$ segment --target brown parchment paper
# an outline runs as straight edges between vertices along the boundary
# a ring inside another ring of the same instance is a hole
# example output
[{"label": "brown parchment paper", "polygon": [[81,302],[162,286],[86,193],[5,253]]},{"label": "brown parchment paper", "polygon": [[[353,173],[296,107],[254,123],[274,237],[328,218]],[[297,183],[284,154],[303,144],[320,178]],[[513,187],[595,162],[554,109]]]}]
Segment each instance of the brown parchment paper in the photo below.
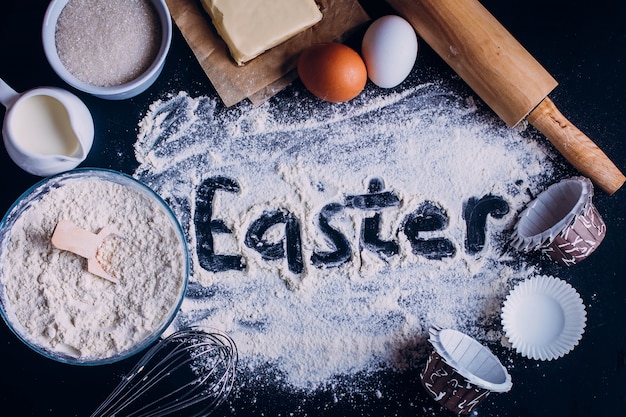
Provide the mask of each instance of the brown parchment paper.
[{"label": "brown parchment paper", "polygon": [[257,57],[242,66],[238,66],[231,57],[227,47],[215,30],[208,16],[198,0],[165,0],[174,21],[209,79],[226,106],[230,106],[248,98],[253,104],[258,105],[280,91],[297,77],[295,70],[298,55],[305,48],[315,43],[341,40],[349,33],[370,19],[357,0],[316,0],[323,15],[322,20],[312,27]]}]

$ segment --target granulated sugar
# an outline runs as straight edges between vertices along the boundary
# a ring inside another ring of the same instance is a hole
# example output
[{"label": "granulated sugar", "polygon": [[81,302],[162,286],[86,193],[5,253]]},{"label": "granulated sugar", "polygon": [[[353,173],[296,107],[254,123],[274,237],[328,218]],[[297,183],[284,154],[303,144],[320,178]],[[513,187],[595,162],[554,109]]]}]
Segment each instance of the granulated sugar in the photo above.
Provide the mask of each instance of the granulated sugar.
[{"label": "granulated sugar", "polygon": [[[283,374],[284,383],[297,389],[314,389],[339,377],[385,369],[399,370],[422,365],[428,329],[433,324],[463,331],[482,341],[497,341],[502,337],[498,318],[502,301],[514,283],[535,273],[506,244],[518,212],[553,174],[548,153],[537,142],[477,111],[470,97],[458,97],[440,86],[427,84],[408,88],[404,92],[375,95],[367,91],[350,103],[330,106],[301,96],[280,105],[272,101],[256,108],[245,104],[232,109],[222,109],[212,97],[191,97],[185,92],[153,103],[141,123],[135,149],[140,166],[134,175],[151,186],[171,204],[188,235],[194,267],[191,286],[173,328],[199,323],[223,329],[235,338],[245,370],[255,373],[269,364]],[[483,204],[482,218],[471,209]]]},{"label": "granulated sugar", "polygon": [[56,45],[61,63],[78,79],[92,85],[106,87],[119,85],[134,79],[146,70],[153,61],[160,46],[160,24],[155,11],[149,0],[70,0],[63,9],[57,22],[56,35]]}]

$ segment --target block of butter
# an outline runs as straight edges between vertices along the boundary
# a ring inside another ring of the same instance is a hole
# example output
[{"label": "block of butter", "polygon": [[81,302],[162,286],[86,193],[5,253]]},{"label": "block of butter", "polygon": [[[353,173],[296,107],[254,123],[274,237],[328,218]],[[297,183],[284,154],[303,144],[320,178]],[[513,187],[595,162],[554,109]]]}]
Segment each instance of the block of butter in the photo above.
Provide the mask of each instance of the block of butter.
[{"label": "block of butter", "polygon": [[269,49],[285,41],[308,28],[314,25],[322,19],[322,14],[314,0],[201,0],[202,6],[209,15],[219,35],[226,43],[233,58],[238,65],[242,65]]}]

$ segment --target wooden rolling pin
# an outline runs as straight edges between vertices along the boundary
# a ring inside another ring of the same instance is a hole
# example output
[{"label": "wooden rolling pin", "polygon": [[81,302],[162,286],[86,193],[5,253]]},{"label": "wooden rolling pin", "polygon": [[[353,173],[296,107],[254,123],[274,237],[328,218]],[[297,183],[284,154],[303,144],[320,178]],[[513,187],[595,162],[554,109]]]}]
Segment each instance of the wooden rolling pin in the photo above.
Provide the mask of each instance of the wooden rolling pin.
[{"label": "wooden rolling pin", "polygon": [[597,145],[563,116],[547,95],[558,85],[555,80],[477,0],[386,0],[396,11],[412,24],[419,36],[425,40],[505,123],[512,127],[525,119],[546,136],[558,151],[577,169],[607,193],[612,194],[619,189],[626,180],[623,174]]}]

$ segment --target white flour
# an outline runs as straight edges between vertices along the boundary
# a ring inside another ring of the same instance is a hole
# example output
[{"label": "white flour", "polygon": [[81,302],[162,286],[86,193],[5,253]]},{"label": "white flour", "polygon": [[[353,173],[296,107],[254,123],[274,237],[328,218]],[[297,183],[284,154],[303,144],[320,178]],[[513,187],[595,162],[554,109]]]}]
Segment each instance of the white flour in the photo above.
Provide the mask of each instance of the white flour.
[{"label": "white flour", "polygon": [[[8,315],[25,338],[44,349],[83,359],[108,358],[127,349],[142,340],[160,326],[177,303],[184,277],[185,261],[178,238],[168,218],[160,207],[139,192],[109,181],[69,177],[60,181],[63,186],[51,188],[18,217],[11,231],[10,240],[3,259],[2,283],[4,290],[3,298]],[[54,248],[50,242],[56,224],[60,219],[69,220],[79,227],[95,233],[107,225],[115,226],[121,235],[107,238],[100,247],[98,255],[106,271],[121,281],[117,285],[86,272],[86,260],[72,253]]]},{"label": "white flour", "polygon": [[[267,363],[281,371],[287,384],[297,388],[315,388],[338,376],[382,368],[401,369],[423,365],[415,358],[423,353],[427,331],[431,324],[458,329],[482,340],[500,340],[500,305],[513,284],[535,272],[514,256],[506,241],[517,214],[553,173],[546,150],[520,133],[480,114],[470,98],[458,97],[436,85],[423,85],[377,97],[367,91],[352,102],[340,105],[324,105],[301,96],[279,106],[272,101],[257,108],[247,105],[224,110],[211,97],[192,98],[184,92],[153,103],[141,123],[135,150],[140,165],[134,176],[150,185],[172,205],[188,235],[193,261],[192,283],[174,326],[180,327],[197,322],[227,330],[237,343],[242,361],[252,370]],[[496,195],[508,208],[507,214],[487,216],[485,244],[472,252],[465,249],[467,230],[463,212],[467,200]],[[208,245],[206,229],[211,219],[220,220],[233,233],[212,232],[213,255],[239,256],[242,269],[212,272],[201,263]],[[396,251],[383,254],[371,249],[360,237],[363,220],[377,215],[378,240],[391,242]],[[349,246],[339,262],[314,262],[338,247],[320,225],[321,212]],[[392,198],[385,208],[365,207],[367,190],[377,179]],[[283,243],[290,223],[299,231],[301,252],[293,255],[302,265],[287,261]],[[439,213],[448,227],[429,227],[417,221],[425,207]],[[254,229],[268,212],[277,215],[274,227]],[[438,238],[449,251],[429,253],[428,245]],[[419,233],[409,240],[410,225],[418,225]],[[211,211],[199,197],[210,195]],[[259,249],[277,250],[264,259]],[[213,183],[213,196],[202,187]]]}]

